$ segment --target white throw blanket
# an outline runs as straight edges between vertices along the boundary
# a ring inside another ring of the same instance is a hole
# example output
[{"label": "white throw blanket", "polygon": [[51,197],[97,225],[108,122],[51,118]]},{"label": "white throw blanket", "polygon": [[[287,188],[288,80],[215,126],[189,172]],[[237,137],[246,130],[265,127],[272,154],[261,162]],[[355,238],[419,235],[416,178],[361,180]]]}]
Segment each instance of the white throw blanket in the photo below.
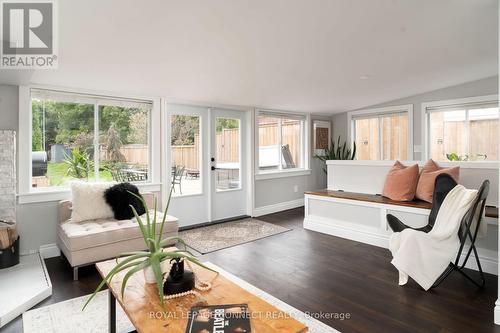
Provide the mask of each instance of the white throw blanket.
[{"label": "white throw blanket", "polygon": [[401,232],[396,232],[391,235],[389,247],[393,256],[392,264],[399,270],[399,285],[403,285],[407,283],[409,276],[413,278],[416,282],[426,290],[428,290],[451,262],[456,258],[460,243],[458,233],[462,219],[471,206],[477,194],[477,190],[469,190],[461,185],[457,185],[447,195],[440,208],[433,229],[428,233],[418,231],[411,229],[406,229]]}]

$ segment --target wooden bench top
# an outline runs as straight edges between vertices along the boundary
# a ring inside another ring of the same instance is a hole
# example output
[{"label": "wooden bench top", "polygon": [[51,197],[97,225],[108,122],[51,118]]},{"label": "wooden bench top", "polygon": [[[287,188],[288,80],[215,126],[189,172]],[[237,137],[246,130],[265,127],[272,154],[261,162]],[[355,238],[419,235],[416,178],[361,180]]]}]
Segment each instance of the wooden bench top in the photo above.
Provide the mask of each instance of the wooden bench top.
[{"label": "wooden bench top", "polygon": [[[325,189],[325,190],[308,191],[304,193],[307,195],[313,195],[336,198],[368,202],[382,204],[386,204],[416,208],[429,209],[432,207],[431,203],[426,202],[421,200],[405,201],[397,201],[375,194],[371,194],[351,192],[329,190]],[[498,218],[498,208],[491,206],[486,206],[485,213],[487,217]]]}]

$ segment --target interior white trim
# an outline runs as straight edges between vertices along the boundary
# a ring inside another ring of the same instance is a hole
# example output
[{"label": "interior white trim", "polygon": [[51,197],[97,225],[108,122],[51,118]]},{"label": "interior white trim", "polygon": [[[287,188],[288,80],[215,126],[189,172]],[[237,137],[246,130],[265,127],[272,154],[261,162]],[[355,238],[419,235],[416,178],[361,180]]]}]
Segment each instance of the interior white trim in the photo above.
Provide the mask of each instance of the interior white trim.
[{"label": "interior white trim", "polygon": [[61,252],[57,245],[54,243],[50,244],[47,244],[40,246],[39,252],[42,259],[44,259],[56,257],[60,256]]},{"label": "interior white trim", "polygon": [[[41,190],[34,192],[26,193],[17,195],[17,203],[21,205],[24,204],[37,203],[59,201],[69,199],[71,198],[71,191],[66,188],[58,187],[54,189]],[[162,189],[162,183],[136,183],[136,185],[141,192],[160,192]]]},{"label": "interior white trim", "polygon": [[[443,167],[450,167],[459,166],[460,168],[471,169],[498,169],[500,162],[494,161],[473,161],[469,162],[459,161],[437,161],[438,164]],[[391,166],[396,162],[393,160],[329,160],[325,162],[328,165],[344,165],[367,166]],[[426,161],[401,161],[401,163],[405,165],[416,164],[420,166],[424,165]]]},{"label": "interior white trim", "polygon": [[268,205],[254,208],[252,216],[257,217],[282,211],[304,206],[304,198],[294,200],[270,205]]},{"label": "interior white trim", "polygon": [[281,178],[292,177],[310,175],[312,171],[310,170],[312,169],[283,169],[285,170],[278,171],[274,171],[262,172],[255,175],[255,180],[259,180],[272,179]]},{"label": "interior white trim", "polygon": [[[464,104],[484,102],[484,103],[498,101],[498,95],[485,95],[483,96],[477,96],[464,98],[443,100],[433,101],[429,102],[425,102],[421,104],[421,132],[423,144],[423,159],[429,159],[429,121],[427,109],[435,107],[448,106]],[[475,161],[465,162],[466,163],[474,163]]]},{"label": "interior white trim", "polygon": [[396,112],[408,112],[408,117],[407,150],[408,154],[407,158],[413,161],[414,157],[413,134],[414,127],[413,114],[413,104],[406,104],[402,105],[390,106],[385,107],[364,109],[361,110],[351,111],[347,113],[347,136],[351,146],[352,147],[355,138],[354,137],[353,123],[352,121],[353,117],[364,115],[379,115],[388,114]]}]

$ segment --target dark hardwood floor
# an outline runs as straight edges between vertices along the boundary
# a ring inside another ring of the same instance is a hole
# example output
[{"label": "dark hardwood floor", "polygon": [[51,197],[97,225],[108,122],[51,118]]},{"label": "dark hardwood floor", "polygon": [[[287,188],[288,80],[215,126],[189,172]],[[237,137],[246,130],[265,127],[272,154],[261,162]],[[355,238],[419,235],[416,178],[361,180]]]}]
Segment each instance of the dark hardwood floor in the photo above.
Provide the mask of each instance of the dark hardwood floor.
[{"label": "dark hardwood floor", "polygon": [[[265,221],[292,228],[292,231],[245,244],[204,255],[203,259],[219,266],[304,312],[317,313],[330,313],[335,312],[349,314],[350,319],[319,319],[342,332],[500,332],[500,327],[493,325],[493,310],[497,295],[497,276],[487,275],[486,288],[479,290],[455,272],[437,289],[425,293],[413,280],[403,287],[397,286],[398,278],[397,270],[390,264],[391,255],[388,250],[302,229],[303,209],[300,208],[260,217]],[[62,258],[51,258],[46,261],[53,286],[53,296],[37,306],[42,306],[87,294],[93,291],[99,280],[94,267],[90,266],[80,270],[80,281],[72,282],[72,273],[67,263]],[[22,332],[22,320],[18,318],[1,330],[6,333]]]}]

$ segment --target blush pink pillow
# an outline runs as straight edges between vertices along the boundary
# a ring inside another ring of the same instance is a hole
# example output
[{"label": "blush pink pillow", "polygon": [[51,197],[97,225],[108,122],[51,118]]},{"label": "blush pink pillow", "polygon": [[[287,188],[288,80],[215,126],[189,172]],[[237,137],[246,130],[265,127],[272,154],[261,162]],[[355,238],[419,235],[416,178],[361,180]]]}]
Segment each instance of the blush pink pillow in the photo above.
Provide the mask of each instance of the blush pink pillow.
[{"label": "blush pink pillow", "polygon": [[396,201],[410,201],[414,199],[419,176],[419,168],[417,164],[407,167],[402,164],[397,160],[386,177],[384,188],[382,194],[383,196]]},{"label": "blush pink pillow", "polygon": [[460,167],[442,168],[440,167],[431,159],[427,161],[422,170],[416,191],[416,197],[421,200],[426,201],[431,203],[432,201],[435,182],[436,177],[440,174],[444,173],[448,174],[458,183],[459,179]]}]

